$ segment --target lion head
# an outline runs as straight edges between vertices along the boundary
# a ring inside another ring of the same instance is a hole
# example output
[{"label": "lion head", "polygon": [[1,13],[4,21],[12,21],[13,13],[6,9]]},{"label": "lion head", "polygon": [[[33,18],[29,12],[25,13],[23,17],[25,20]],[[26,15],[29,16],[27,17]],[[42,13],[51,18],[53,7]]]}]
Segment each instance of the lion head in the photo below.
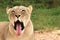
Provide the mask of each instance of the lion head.
[{"label": "lion head", "polygon": [[8,17],[10,22],[13,26],[14,29],[19,36],[20,32],[22,32],[26,26],[28,22],[30,19],[31,14],[32,10],[32,6],[31,5],[27,7],[23,6],[17,6],[10,8],[5,9],[7,10]]}]

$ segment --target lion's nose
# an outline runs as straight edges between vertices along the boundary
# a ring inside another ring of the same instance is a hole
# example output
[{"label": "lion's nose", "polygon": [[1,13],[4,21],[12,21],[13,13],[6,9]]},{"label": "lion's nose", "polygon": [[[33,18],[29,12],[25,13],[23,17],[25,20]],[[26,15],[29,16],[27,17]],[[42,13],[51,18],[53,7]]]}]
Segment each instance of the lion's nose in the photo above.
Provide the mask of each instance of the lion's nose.
[{"label": "lion's nose", "polygon": [[18,18],[21,16],[19,15],[14,15]]}]

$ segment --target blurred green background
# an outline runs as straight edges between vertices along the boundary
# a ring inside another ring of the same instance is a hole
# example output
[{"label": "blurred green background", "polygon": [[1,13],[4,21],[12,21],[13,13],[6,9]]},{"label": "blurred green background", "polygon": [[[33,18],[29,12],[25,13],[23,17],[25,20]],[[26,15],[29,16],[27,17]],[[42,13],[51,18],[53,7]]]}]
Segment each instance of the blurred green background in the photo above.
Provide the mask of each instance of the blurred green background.
[{"label": "blurred green background", "polygon": [[0,0],[0,21],[8,21],[8,16],[6,12],[6,7],[21,6],[19,5],[27,6],[32,5],[33,6],[33,10],[31,18],[33,23],[34,27],[35,30],[39,30],[40,29],[41,30],[52,29],[56,30],[54,29],[60,29],[60,0]]}]

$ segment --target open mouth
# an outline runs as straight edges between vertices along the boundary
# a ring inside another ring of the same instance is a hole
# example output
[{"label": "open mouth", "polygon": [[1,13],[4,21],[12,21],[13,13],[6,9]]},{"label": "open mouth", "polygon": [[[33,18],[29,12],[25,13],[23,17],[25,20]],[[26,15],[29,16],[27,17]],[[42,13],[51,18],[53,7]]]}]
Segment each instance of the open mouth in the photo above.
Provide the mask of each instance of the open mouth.
[{"label": "open mouth", "polygon": [[14,21],[14,28],[17,35],[20,35],[22,32],[24,28],[24,25],[22,21],[21,23],[18,19],[15,23]]}]

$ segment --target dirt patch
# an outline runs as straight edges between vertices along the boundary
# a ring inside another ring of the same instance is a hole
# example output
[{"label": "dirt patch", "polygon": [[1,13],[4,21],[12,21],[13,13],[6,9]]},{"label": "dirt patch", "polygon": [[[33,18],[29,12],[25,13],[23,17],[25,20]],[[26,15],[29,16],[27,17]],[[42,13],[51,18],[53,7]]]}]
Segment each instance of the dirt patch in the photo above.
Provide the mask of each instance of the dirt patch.
[{"label": "dirt patch", "polygon": [[52,30],[46,31],[42,30],[38,30],[37,32],[36,30],[34,36],[35,34],[35,40],[60,40],[60,30]]}]

